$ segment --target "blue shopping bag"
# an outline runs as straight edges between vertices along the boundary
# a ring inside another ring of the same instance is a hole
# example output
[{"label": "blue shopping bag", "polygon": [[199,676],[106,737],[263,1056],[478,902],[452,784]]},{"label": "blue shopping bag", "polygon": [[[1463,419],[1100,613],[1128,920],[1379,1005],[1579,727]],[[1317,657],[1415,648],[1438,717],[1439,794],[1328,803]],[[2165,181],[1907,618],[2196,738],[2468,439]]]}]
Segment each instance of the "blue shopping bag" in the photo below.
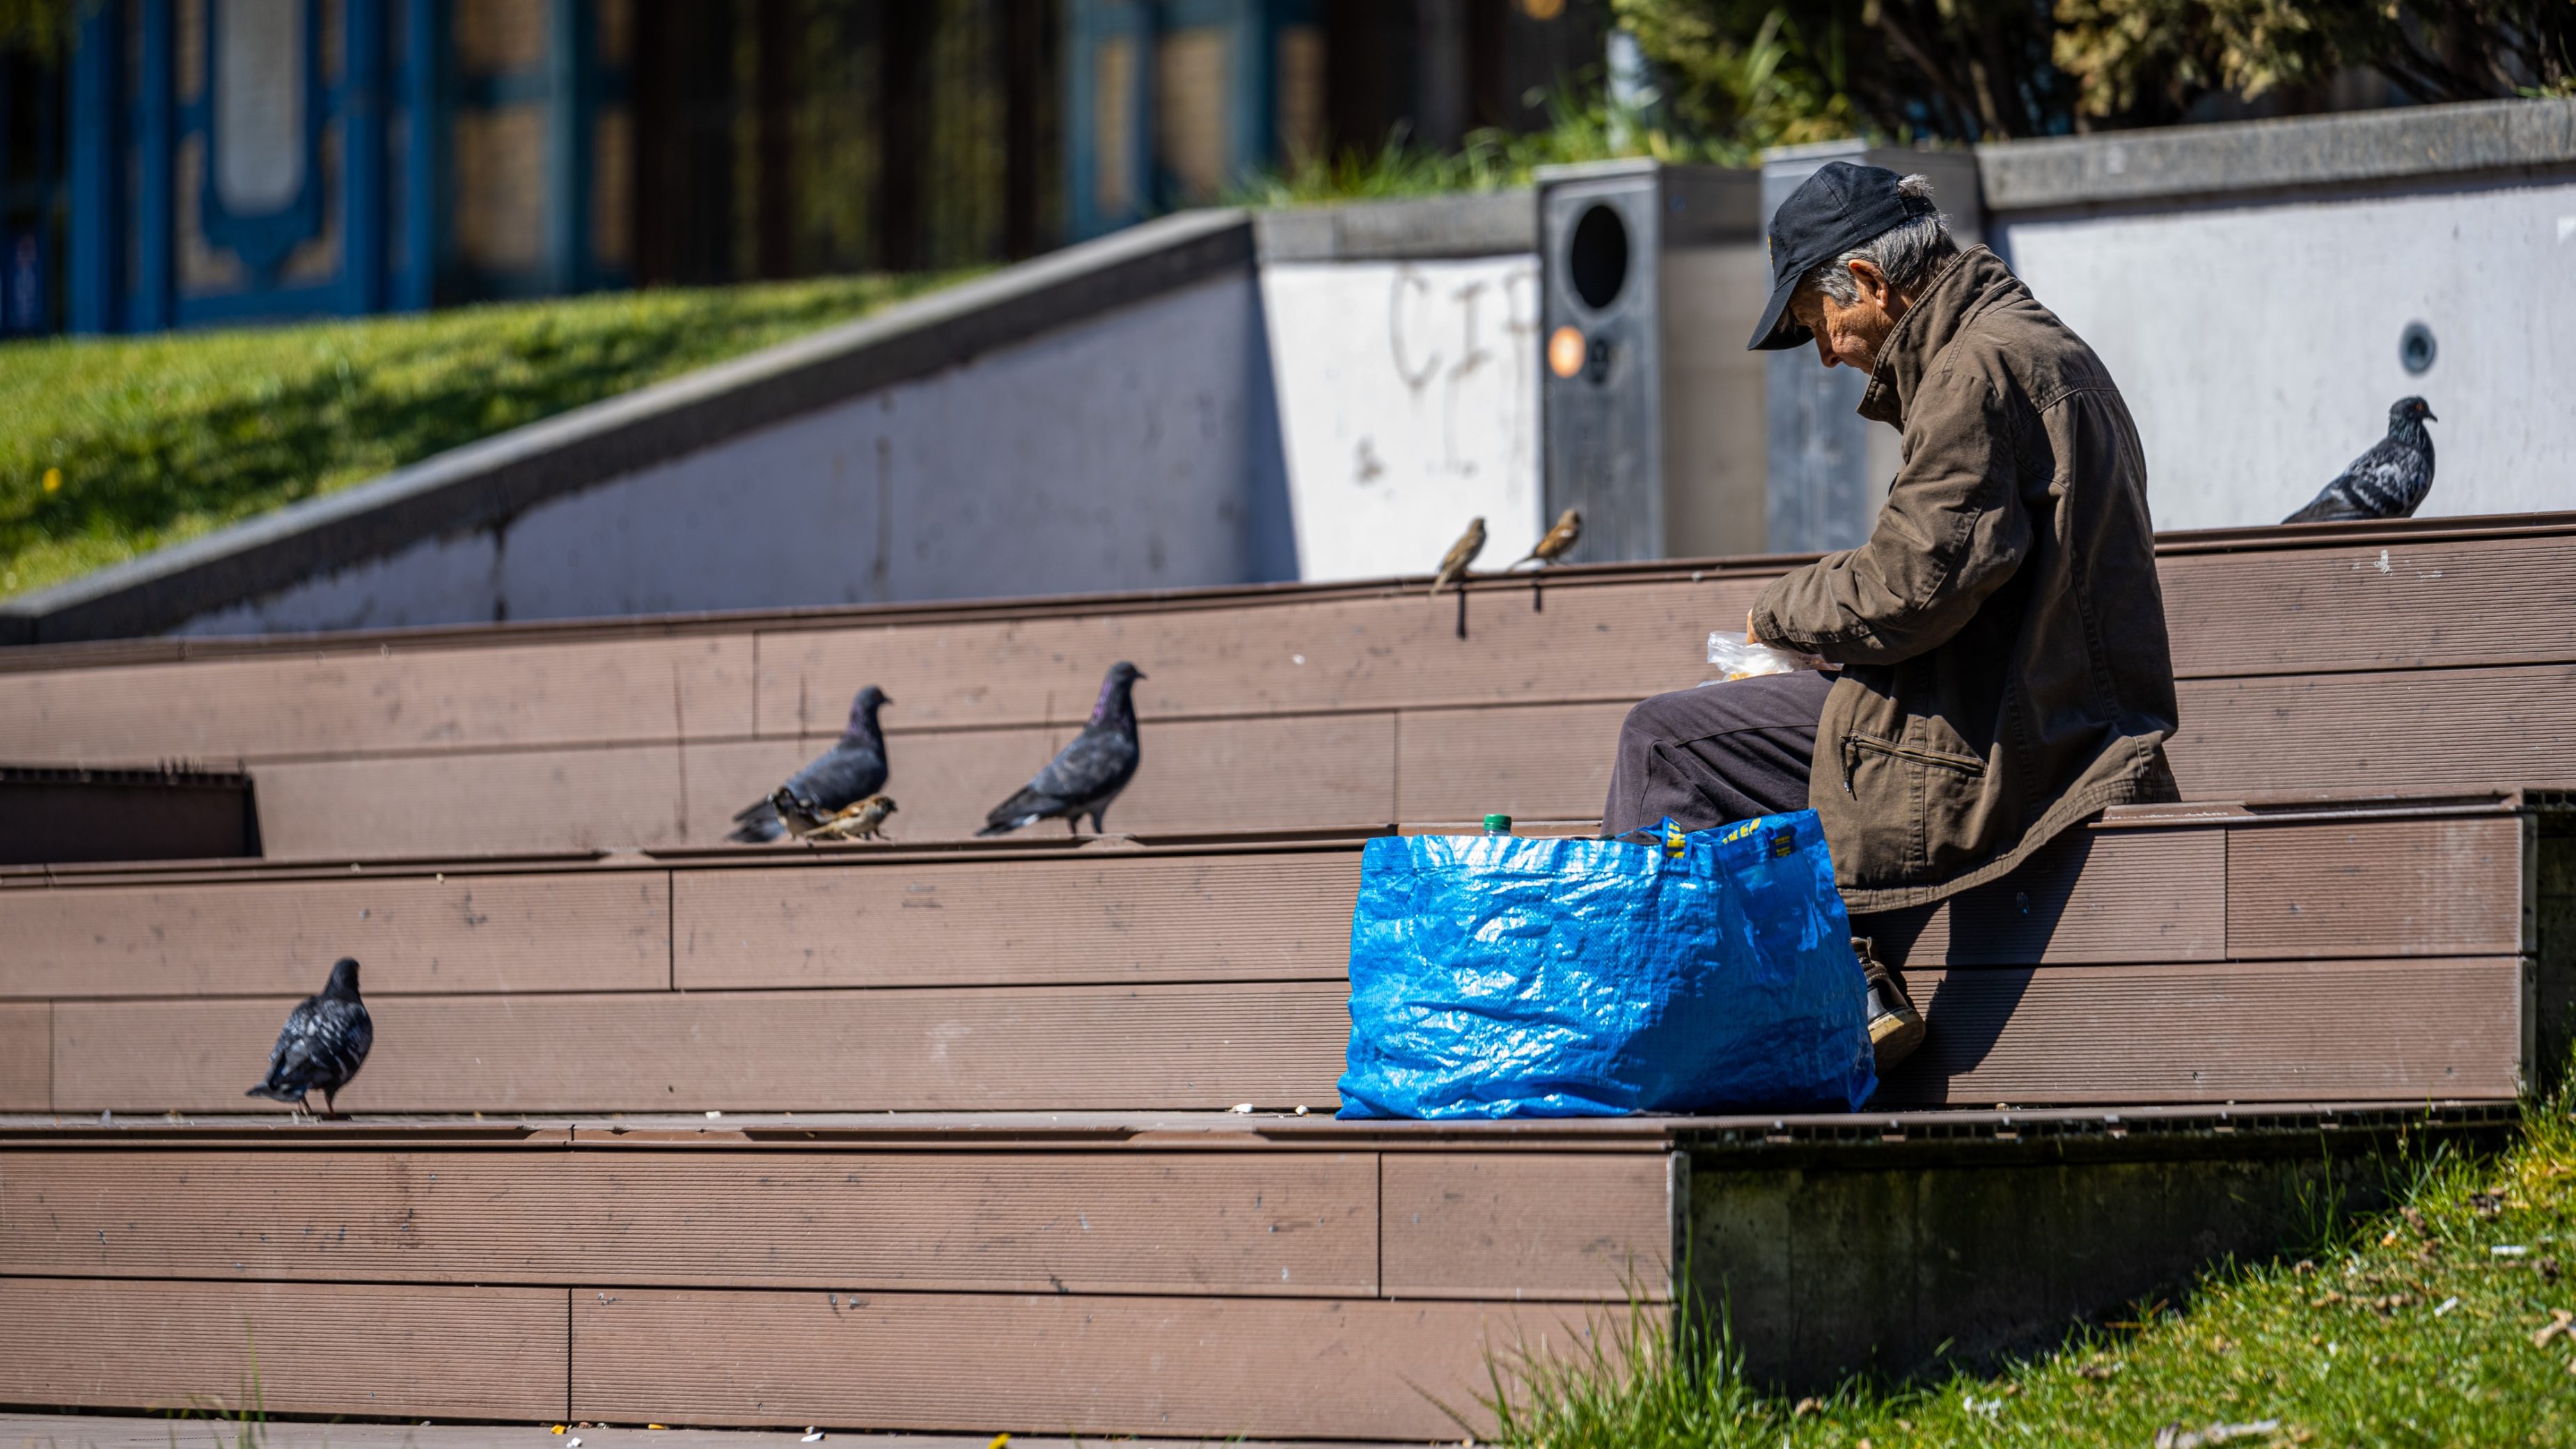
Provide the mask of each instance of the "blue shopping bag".
[{"label": "blue shopping bag", "polygon": [[1815,813],[1802,810],[1683,835],[1671,827],[1654,843],[1503,836],[1382,836],[1366,845],[1350,955],[1352,1033],[1340,1088],[1343,1118],[1479,1118],[1858,1109],[1876,1086],[1861,974]]}]

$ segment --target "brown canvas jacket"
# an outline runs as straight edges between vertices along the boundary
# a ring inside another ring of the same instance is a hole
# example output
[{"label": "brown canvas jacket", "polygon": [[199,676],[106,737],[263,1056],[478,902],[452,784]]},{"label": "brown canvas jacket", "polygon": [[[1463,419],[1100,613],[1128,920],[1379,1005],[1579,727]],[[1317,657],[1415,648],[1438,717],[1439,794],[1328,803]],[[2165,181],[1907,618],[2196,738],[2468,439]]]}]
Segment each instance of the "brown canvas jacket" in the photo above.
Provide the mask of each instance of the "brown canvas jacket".
[{"label": "brown canvas jacket", "polygon": [[1810,789],[1848,906],[1857,913],[1925,904],[2004,874],[2064,829],[2112,805],[2176,797],[2161,747],[2179,718],[2154,553],[2141,442],[2103,363],[1985,247],[1947,262],[1889,335],[1859,412],[1901,428],[1903,462],[1867,543],[1789,573],[1764,590],[1752,613],[1761,638],[1844,664],[1820,721]]}]

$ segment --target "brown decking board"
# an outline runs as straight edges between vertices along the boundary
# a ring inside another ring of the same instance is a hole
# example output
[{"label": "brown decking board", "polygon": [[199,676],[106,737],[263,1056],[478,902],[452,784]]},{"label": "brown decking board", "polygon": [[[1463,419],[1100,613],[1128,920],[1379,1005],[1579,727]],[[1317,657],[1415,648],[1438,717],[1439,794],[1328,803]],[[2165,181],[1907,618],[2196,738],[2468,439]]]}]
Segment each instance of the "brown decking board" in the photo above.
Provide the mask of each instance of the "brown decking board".
[{"label": "brown decking board", "polygon": [[347,875],[304,881],[205,881],[187,884],[0,892],[0,997],[229,996],[318,991],[334,960],[346,954],[362,960],[364,988],[374,993],[661,990],[669,986],[671,905],[667,872],[622,871],[575,874],[413,876],[389,879]]},{"label": "brown decking board", "polygon": [[667,744],[644,744],[269,762],[250,766],[265,853],[268,857],[365,859],[389,853],[466,855],[490,850],[553,851],[667,847],[720,840],[737,802],[695,818],[684,809],[680,752]]},{"label": "brown decking board", "polygon": [[[1348,1038],[1347,987],[1339,982],[910,990],[391,997],[370,1001],[377,1042],[363,1073],[339,1099],[346,1110],[488,1112],[691,1109],[998,1110],[1332,1104]],[[67,1112],[231,1110],[264,1069],[268,1049],[291,998],[208,1001],[64,1002],[54,1006],[54,1109]]]},{"label": "brown decking board", "polygon": [[2227,847],[2232,833],[2223,822],[2192,828],[2073,831],[2007,878],[1936,906],[1906,959],[1910,964],[1972,966],[2140,961],[2210,961],[2229,956]]},{"label": "brown decking board", "polygon": [[255,1383],[258,1401],[268,1412],[555,1421],[564,1413],[570,1351],[566,1290],[282,1283],[128,1281],[92,1278],[0,1278],[0,1402],[65,1406],[245,1409]]},{"label": "brown decking board", "polygon": [[259,656],[10,675],[0,679],[0,736],[13,763],[91,763],[188,758],[222,760],[623,742],[672,743],[681,738],[750,735],[752,641],[744,637],[713,636],[682,640],[601,640],[440,650],[316,648]]},{"label": "brown decking board", "polygon": [[932,625],[906,630],[801,631],[759,635],[758,729],[762,735],[809,734],[836,723],[859,685],[876,682],[894,697],[887,723],[906,728],[1044,724],[1086,716],[1108,664],[1132,659],[1148,676],[1134,691],[1140,718],[1209,718],[1618,697],[1688,686],[1705,677],[1704,635],[1743,617],[1759,586],[1733,577],[1700,585],[1666,582],[1549,590],[1535,609],[1526,586],[1478,590],[1470,597],[1468,638],[1455,638],[1456,599],[1409,595],[1266,605],[1219,615],[1195,612]]},{"label": "brown decking board", "polygon": [[[360,1112],[649,1110],[661,1105],[739,1110],[983,1110],[1335,1106],[1348,1030],[1346,987],[1328,984],[542,997],[395,998],[376,1005],[377,1054],[340,1102]],[[1933,1029],[1923,1060],[1889,1082],[1890,1103],[2512,1098],[2521,1086],[2521,958],[2444,958],[2386,961],[1923,969],[1908,974]],[[263,1066],[266,1041],[288,1003],[276,1001],[56,1004],[52,1109],[72,1113],[230,1110]],[[1936,1071],[1951,1084],[1927,1100],[1914,1083]]]},{"label": "brown decking board", "polygon": [[[567,1286],[588,1280],[689,1286],[1038,1293],[1375,1297],[1378,1291],[1378,1161],[1366,1151],[1015,1153],[567,1151],[560,1146],[438,1151],[275,1151],[252,1146],[200,1151],[12,1151],[0,1160],[0,1274]],[[1580,1179],[1514,1183],[1531,1196],[1582,1190]],[[1536,1289],[1602,1286],[1545,1270],[1527,1281]],[[1529,1211],[1565,1215],[1580,1204],[1553,1201]],[[1524,1282],[1512,1276],[1483,1283],[1488,1295]],[[1631,1225],[1614,1215],[1594,1237]]]},{"label": "brown decking board", "polygon": [[595,1286],[573,1290],[573,1416],[702,1424],[857,1423],[888,1429],[989,1431],[1002,1426],[1091,1435],[1354,1437],[1452,1441],[1462,1432],[1443,1402],[1487,1432],[1475,1395],[1489,1390],[1486,1350],[1543,1343],[1561,1354],[1578,1349],[1590,1323],[1617,1329],[1624,1307],[1314,1300],[676,1291]]},{"label": "brown decking board", "polygon": [[1607,1157],[1535,1152],[1389,1153],[1381,1167],[1384,1292],[1393,1298],[1595,1298],[1612,1302],[1668,1300],[1674,1264],[1671,1230],[1676,1164],[1666,1155]]},{"label": "brown decking board", "polygon": [[1908,971],[1909,987],[1932,1027],[1921,1050],[1886,1079],[1873,1106],[2277,1101],[2326,1098],[2390,1102],[2514,1098],[2522,1088],[2524,959],[2498,958]]},{"label": "brown decking board", "polygon": [[0,1003],[0,1111],[47,1111],[51,1106],[51,1004],[39,1003]]},{"label": "brown decking board", "polygon": [[1486,813],[1504,813],[1527,819],[1602,817],[1619,726],[1635,701],[1404,711],[1399,721],[1397,820],[1479,820]]},{"label": "brown decking board", "polygon": [[[2576,666],[2556,665],[2184,681],[2180,687],[2181,730],[2168,749],[2183,792],[2190,798],[2223,799],[2298,792],[2321,795],[2432,794],[2576,783]],[[2576,653],[2576,628],[2558,628]]]},{"label": "brown decking board", "polygon": [[[1392,714],[1380,712],[1213,721],[1144,721],[1138,740],[1145,764],[1108,812],[1109,829],[1142,833],[1216,827],[1240,832],[1395,819],[1395,723]],[[894,734],[887,741],[891,774],[886,790],[900,803],[889,833],[907,839],[967,836],[983,826],[988,811],[1019,789],[1082,728],[1090,704],[1087,698],[1053,725]],[[819,736],[805,741],[799,764],[831,743]],[[1028,828],[1031,832],[1062,834],[1064,825],[1050,820]],[[724,832],[696,832],[710,841]]]},{"label": "brown decking board", "polygon": [[2523,817],[2482,815],[2424,819],[2399,832],[2356,821],[2230,831],[2226,839],[2227,953],[2235,959],[2316,958],[2352,954],[2366,946],[2373,955],[2508,954],[2529,951],[2523,871],[2531,824]]},{"label": "brown decking board", "polygon": [[1360,878],[1354,851],[1308,852],[1278,855],[1155,856],[1147,866],[1104,853],[1086,859],[940,863],[849,870],[683,871],[676,876],[673,905],[677,983],[683,989],[961,984],[1005,980],[1024,982],[1339,979],[1346,974],[1349,924]]},{"label": "brown decking board", "polygon": [[2436,668],[2568,660],[2572,647],[2565,621],[2576,606],[2576,537],[2558,536],[2412,541],[2400,536],[2272,550],[2256,555],[2208,554],[2162,558],[2159,565],[2178,673],[2188,678]]}]

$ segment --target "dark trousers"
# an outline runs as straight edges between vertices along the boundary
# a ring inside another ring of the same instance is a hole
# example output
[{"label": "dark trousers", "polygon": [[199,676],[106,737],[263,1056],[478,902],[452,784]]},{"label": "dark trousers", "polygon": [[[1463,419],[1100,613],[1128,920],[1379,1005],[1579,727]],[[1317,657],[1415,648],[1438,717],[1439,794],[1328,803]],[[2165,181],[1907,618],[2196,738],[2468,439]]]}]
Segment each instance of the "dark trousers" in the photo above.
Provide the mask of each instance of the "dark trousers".
[{"label": "dark trousers", "polygon": [[[1806,807],[1818,723],[1835,675],[1805,671],[1720,683],[1653,697],[1633,707],[1622,727],[1604,814],[1603,834],[1613,838],[1634,830],[1654,830],[1667,815],[1687,831]],[[1854,933],[1872,938],[1878,961],[1901,969],[1933,908],[1920,907],[1853,918]]]},{"label": "dark trousers", "polygon": [[1655,828],[1667,815],[1685,830],[1697,830],[1737,820],[1807,809],[1810,773],[1819,719],[1835,676],[1802,669],[1791,673],[1718,683],[1649,698],[1632,709],[1621,727],[1613,773],[1603,812],[1605,837]]}]

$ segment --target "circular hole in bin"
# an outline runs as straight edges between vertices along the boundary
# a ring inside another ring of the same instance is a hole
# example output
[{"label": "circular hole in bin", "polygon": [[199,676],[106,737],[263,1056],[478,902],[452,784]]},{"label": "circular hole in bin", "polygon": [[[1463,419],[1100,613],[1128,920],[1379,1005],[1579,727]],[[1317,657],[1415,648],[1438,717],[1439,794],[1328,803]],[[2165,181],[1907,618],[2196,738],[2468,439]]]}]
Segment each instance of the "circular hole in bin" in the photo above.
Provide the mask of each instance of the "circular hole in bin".
[{"label": "circular hole in bin", "polygon": [[2419,375],[2429,370],[2435,360],[2437,349],[2434,336],[2426,324],[2412,321],[2402,331],[2399,349],[2401,363],[2409,374]]},{"label": "circular hole in bin", "polygon": [[1627,228],[1617,212],[1606,204],[1594,204],[1582,216],[1575,227],[1568,262],[1574,289],[1586,305],[1596,311],[1608,308],[1621,294],[1629,269],[1630,249]]}]

